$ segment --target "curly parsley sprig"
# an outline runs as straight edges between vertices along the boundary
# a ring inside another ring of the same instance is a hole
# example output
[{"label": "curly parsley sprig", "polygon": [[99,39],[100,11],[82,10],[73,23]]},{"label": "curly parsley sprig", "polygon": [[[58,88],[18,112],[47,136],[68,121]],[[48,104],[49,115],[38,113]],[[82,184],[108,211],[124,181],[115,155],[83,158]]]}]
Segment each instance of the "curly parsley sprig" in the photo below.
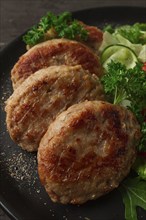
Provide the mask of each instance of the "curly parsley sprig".
[{"label": "curly parsley sprig", "polygon": [[[135,171],[131,177],[126,178],[120,185],[119,189],[122,194],[123,202],[125,206],[125,220],[138,220],[137,206],[146,210],[146,161],[146,72],[145,63],[139,62],[140,57],[137,57],[137,62],[134,68],[128,69],[127,66],[121,63],[117,62],[119,57],[115,55],[114,59],[116,62],[109,60],[108,64],[105,69],[105,74],[102,79],[102,82],[109,102],[111,102],[114,104],[122,105],[126,107],[132,111],[136,116],[139,122],[141,129],[141,134],[142,134],[140,142],[137,148],[137,157],[135,162],[132,168]],[[120,36],[124,37],[124,42],[127,38],[130,42],[128,42],[128,47],[130,45],[135,47],[137,43],[142,44],[138,46],[145,47],[141,45],[146,43],[146,23],[141,24],[137,23],[133,25],[126,25],[113,28],[114,27],[110,25],[106,26],[105,30],[110,33],[114,36]],[[143,49],[143,62],[145,62],[145,49]],[[134,44],[129,44],[131,41]],[[117,39],[116,37],[112,39]],[[125,64],[127,64],[125,59]]]},{"label": "curly parsley sprig", "polygon": [[111,61],[108,65],[108,67],[106,73],[102,78],[101,80],[103,84],[105,92],[107,96],[108,100],[114,104],[124,105],[132,111],[136,116],[141,126],[142,137],[139,145],[138,148],[139,151],[143,151],[146,147],[146,122],[143,120],[146,118],[146,114],[142,114],[142,112],[146,107],[146,72],[142,70],[143,63],[138,62],[134,68],[128,69],[127,70],[126,66],[118,62]]},{"label": "curly parsley sprig", "polygon": [[[88,37],[88,32],[78,20],[73,19],[71,13],[67,12],[65,12],[57,16],[54,14],[50,12],[49,11],[46,16],[42,17],[40,21],[37,25],[33,26],[23,37],[23,41],[28,45],[33,46],[41,42],[46,38],[50,38],[50,39],[54,37],[59,38],[76,39],[80,39],[84,41],[86,41]],[[47,35],[47,31],[48,33],[49,31],[53,33]]]}]

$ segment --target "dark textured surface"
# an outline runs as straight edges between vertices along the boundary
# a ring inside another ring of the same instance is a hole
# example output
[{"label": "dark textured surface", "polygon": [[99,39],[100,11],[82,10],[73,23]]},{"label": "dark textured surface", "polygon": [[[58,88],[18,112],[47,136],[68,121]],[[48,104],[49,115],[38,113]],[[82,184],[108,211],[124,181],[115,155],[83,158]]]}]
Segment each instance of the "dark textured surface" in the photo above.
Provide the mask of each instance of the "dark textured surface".
[{"label": "dark textured surface", "polygon": [[[45,14],[47,11],[51,11],[57,13],[59,13],[63,11],[74,11],[83,9],[99,7],[106,6],[139,6],[146,7],[146,1],[144,0],[128,0],[130,1],[124,0],[79,0],[71,0],[73,1],[65,0],[30,0],[0,0],[0,48],[4,48],[7,44],[13,40],[27,29],[37,22],[41,16]],[[0,220],[9,220],[9,218],[0,208]]]},{"label": "dark textured surface", "polygon": [[128,0],[130,1],[124,0],[71,0],[73,1],[65,0],[53,0],[51,1],[45,0],[0,0],[0,47],[4,46],[11,41],[21,34],[27,29],[37,22],[41,16],[45,14],[47,11],[51,11],[57,13],[59,13],[63,11],[72,11],[84,9],[91,8],[106,6],[120,6],[124,5],[129,6],[146,6],[146,1],[144,0]]}]

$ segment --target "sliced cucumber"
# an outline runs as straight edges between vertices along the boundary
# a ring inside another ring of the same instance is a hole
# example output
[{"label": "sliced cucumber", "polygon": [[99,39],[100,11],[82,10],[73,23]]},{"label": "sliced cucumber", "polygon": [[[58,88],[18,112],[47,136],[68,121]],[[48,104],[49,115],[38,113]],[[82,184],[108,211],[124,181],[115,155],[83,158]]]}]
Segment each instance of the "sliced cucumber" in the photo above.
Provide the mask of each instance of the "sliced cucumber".
[{"label": "sliced cucumber", "polygon": [[114,62],[119,62],[123,64],[128,68],[126,69],[133,68],[138,60],[138,59],[135,53],[128,47],[123,45],[117,44],[115,45],[111,45],[105,48],[102,53],[101,56],[101,61],[103,65],[104,68],[107,69],[107,64],[111,62],[111,60],[116,61]]}]

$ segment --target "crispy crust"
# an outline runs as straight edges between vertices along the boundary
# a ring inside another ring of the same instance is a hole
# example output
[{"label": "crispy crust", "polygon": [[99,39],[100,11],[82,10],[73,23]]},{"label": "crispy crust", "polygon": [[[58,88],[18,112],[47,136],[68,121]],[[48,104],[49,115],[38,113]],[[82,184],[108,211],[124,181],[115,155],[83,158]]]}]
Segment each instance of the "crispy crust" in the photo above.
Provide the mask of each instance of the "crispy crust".
[{"label": "crispy crust", "polygon": [[89,74],[89,72],[84,70],[81,66],[54,66],[44,69],[40,70],[27,78],[22,84],[21,86],[17,88],[7,102],[6,109],[7,115],[6,119],[7,125],[11,138],[19,145],[24,149],[31,151],[37,150],[41,137],[43,136],[51,122],[55,119],[56,115],[66,109],[73,104],[86,100],[92,100],[96,99],[103,100],[104,96],[103,89],[100,83],[98,78],[94,75]]},{"label": "crispy crust", "polygon": [[88,101],[71,106],[69,109],[60,114],[50,126],[41,141],[38,152],[38,170],[41,181],[52,200],[56,202],[67,203],[80,204],[92,199],[94,199],[116,188],[119,184],[128,174],[136,156],[136,152],[135,147],[140,138],[140,128],[133,114],[129,111],[127,109],[104,102],[98,101]]},{"label": "crispy crust", "polygon": [[98,28],[94,26],[84,24],[83,22],[80,22],[88,32],[88,37],[87,41],[83,42],[85,44],[90,47],[98,54],[98,50],[102,42],[103,38],[103,32]]},{"label": "crispy crust", "polygon": [[82,65],[83,69],[87,70],[91,73],[93,73],[99,77],[102,73],[101,67],[100,65],[98,56],[94,54],[92,50],[86,46],[78,42],[65,39],[54,39],[39,44],[30,49],[30,50],[20,57],[18,61],[13,68],[11,72],[11,77],[13,85],[14,90],[15,89],[29,76],[40,69],[55,65],[68,65],[73,66],[78,65]]}]

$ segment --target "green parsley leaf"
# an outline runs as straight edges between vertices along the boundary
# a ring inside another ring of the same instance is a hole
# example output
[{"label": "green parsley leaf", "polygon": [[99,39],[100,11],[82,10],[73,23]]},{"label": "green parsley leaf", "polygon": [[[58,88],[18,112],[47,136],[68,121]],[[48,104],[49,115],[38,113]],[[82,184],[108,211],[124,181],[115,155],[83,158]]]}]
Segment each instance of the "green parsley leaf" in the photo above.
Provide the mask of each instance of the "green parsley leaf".
[{"label": "green parsley leaf", "polygon": [[46,39],[46,35],[49,30],[53,29],[56,35],[56,38],[78,39],[85,41],[86,41],[88,37],[88,31],[82,26],[78,20],[73,19],[71,13],[67,12],[65,12],[57,16],[50,12],[45,15],[47,16],[42,17],[39,23],[26,33],[27,34],[23,36],[23,40],[27,45],[34,46],[34,45],[43,41]]},{"label": "green parsley leaf", "polygon": [[104,89],[109,101],[113,103],[114,104],[121,104],[122,102],[123,101],[128,98],[126,93],[125,86],[127,82],[126,74],[127,70],[125,66],[120,63],[116,63],[113,61],[111,61],[108,65],[108,69],[106,73],[102,78],[101,81],[103,83]]},{"label": "green parsley leaf", "polygon": [[101,80],[103,84],[105,92],[110,99],[109,101],[110,101],[114,104],[121,104],[122,106],[122,102],[127,99],[130,103],[130,108],[136,115],[141,122],[142,113],[141,115],[142,110],[146,107],[146,98],[145,100],[146,94],[146,75],[145,71],[142,70],[142,65],[141,63],[137,63],[135,67],[127,70],[126,66],[118,62],[111,61],[108,65],[108,68],[106,74],[105,73]]},{"label": "green parsley leaf", "polygon": [[33,26],[31,30],[27,32],[27,34],[23,36],[23,40],[27,45],[31,45],[32,46],[42,41],[44,37],[44,31],[40,29],[39,30],[37,26]]},{"label": "green parsley leaf", "polygon": [[142,137],[138,146],[138,151],[146,152],[146,122],[143,122],[141,126],[141,129]]},{"label": "green parsley leaf", "polygon": [[120,191],[122,195],[123,200],[125,207],[125,216],[126,220],[137,220],[137,216],[136,207],[138,206],[146,210],[146,183],[138,178],[129,178],[124,181],[123,182],[119,188]]},{"label": "green parsley leaf", "polygon": [[130,109],[136,116],[140,124],[141,128],[142,137],[140,141],[140,143],[138,147],[138,151],[146,151],[146,122],[144,122],[144,120],[145,116],[142,115],[142,111],[146,108],[146,75],[145,71],[142,70],[142,65],[141,63],[137,63],[135,67],[131,69],[126,69],[126,66],[120,63],[117,63],[113,61],[111,61],[108,65],[107,71],[102,78],[101,81],[103,84],[104,89],[107,96],[108,101],[114,104],[124,105],[122,104],[124,103],[128,103],[126,107]]},{"label": "green parsley leaf", "polygon": [[85,29],[84,30],[83,26],[81,26],[77,20],[74,20],[71,24],[67,25],[66,24],[66,28],[65,26],[63,30],[63,28],[58,31],[58,35],[59,37],[63,37],[66,36],[66,38],[71,39],[75,39],[77,37],[85,41],[87,40],[87,33]]}]

